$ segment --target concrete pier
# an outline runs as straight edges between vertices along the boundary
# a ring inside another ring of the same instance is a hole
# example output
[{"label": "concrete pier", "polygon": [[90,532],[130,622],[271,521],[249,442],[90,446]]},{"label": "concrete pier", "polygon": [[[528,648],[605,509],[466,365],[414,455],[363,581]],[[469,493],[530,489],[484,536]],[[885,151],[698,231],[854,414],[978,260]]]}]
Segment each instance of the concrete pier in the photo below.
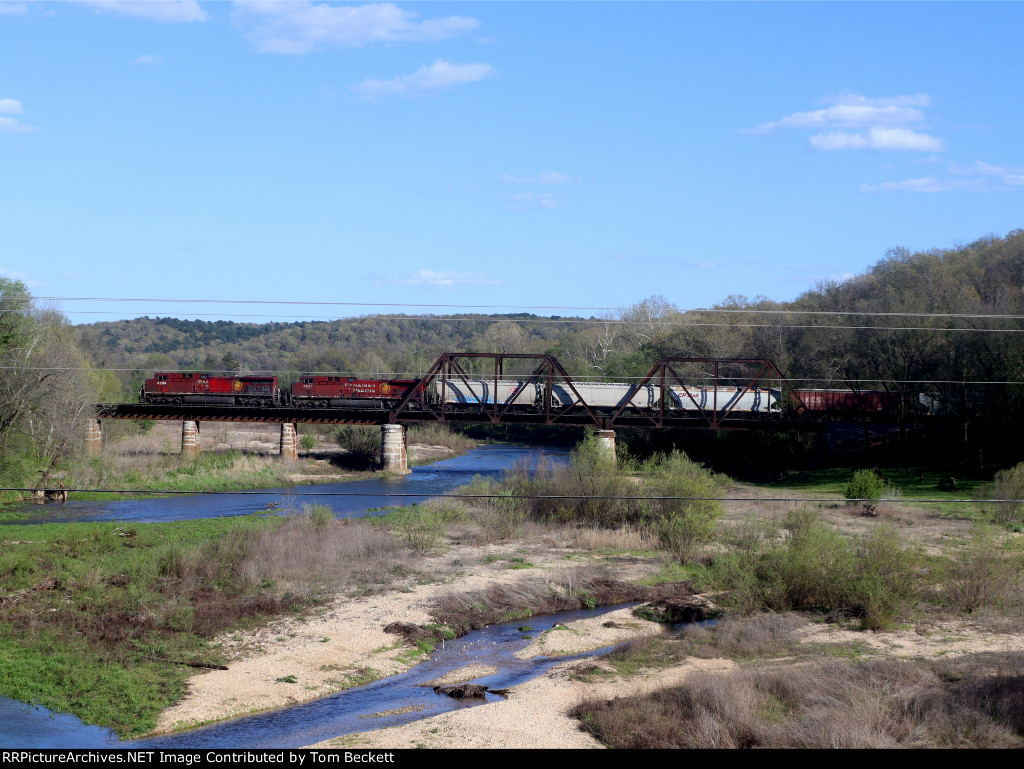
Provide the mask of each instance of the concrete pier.
[{"label": "concrete pier", "polygon": [[196,421],[184,420],[182,423],[182,435],[181,456],[184,458],[193,459],[199,456],[200,450],[200,443],[199,428]]},{"label": "concrete pier", "polygon": [[597,430],[595,434],[598,447],[601,452],[613,465],[616,461],[615,430]]},{"label": "concrete pier", "polygon": [[298,439],[295,423],[281,423],[280,442],[280,460],[286,463],[295,462],[298,458]]},{"label": "concrete pier", "polygon": [[409,474],[407,451],[406,430],[405,425],[393,424],[385,424],[381,426],[382,434],[381,455],[382,471],[398,474]]},{"label": "concrete pier", "polygon": [[84,443],[87,456],[100,456],[102,453],[102,433],[100,420],[89,418],[85,420],[85,436]]}]

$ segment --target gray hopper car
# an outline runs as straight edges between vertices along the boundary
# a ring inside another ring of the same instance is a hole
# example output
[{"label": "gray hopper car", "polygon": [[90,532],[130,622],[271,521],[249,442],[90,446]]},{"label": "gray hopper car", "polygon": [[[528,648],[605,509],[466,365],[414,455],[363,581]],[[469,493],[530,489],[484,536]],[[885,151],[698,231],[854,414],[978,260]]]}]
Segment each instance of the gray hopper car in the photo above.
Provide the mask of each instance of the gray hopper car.
[{"label": "gray hopper car", "polygon": [[[669,411],[725,411],[757,413],[777,413],[780,407],[778,390],[758,388],[745,391],[738,387],[718,387],[674,386],[667,388],[669,401],[666,405]],[[619,409],[628,400],[628,409],[656,409],[660,407],[661,390],[659,386],[647,384],[629,395],[635,386],[624,383],[572,382],[572,389],[565,382],[556,382],[551,386],[552,407],[564,408],[578,403],[574,390],[589,407],[606,411]],[[444,385],[444,400],[446,404],[463,405],[510,404],[542,408],[545,388],[542,382],[523,383],[513,380],[498,380],[496,389],[494,380],[470,380],[466,382],[450,379]],[[432,386],[434,397],[438,402],[441,398],[441,386],[435,382]]]}]

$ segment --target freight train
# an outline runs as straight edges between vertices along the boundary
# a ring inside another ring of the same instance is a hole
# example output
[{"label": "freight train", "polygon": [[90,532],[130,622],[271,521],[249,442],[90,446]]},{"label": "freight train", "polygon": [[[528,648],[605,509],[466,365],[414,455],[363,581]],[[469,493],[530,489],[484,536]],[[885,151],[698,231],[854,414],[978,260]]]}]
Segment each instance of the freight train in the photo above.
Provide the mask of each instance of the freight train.
[{"label": "freight train", "polygon": [[[457,410],[497,404],[520,410],[568,409],[582,401],[593,410],[608,414],[620,410],[661,410],[661,387],[650,383],[639,387],[624,383],[578,382],[553,382],[549,391],[545,382],[512,380],[432,380],[419,395],[420,379],[362,379],[354,377],[303,374],[290,387],[280,388],[276,376],[221,376],[184,372],[159,372],[142,384],[140,403],[179,405],[291,406],[301,408],[392,409],[412,392],[411,404],[441,405]],[[889,414],[940,414],[942,406],[934,397],[917,393],[823,389],[802,389],[793,391],[812,416],[847,416]],[[780,389],[721,386],[675,385],[665,387],[666,413],[707,412],[775,415],[783,413],[783,395]]]}]

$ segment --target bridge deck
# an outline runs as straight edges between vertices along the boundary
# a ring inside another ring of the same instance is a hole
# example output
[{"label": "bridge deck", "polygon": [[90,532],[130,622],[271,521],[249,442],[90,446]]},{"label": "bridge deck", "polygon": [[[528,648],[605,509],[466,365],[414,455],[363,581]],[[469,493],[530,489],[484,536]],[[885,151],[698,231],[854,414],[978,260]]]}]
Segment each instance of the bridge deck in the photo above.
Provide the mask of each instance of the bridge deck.
[{"label": "bridge deck", "polygon": [[[645,428],[709,428],[708,418],[695,414],[684,416],[666,416],[660,421],[656,412],[646,415],[638,411],[626,411],[614,417],[610,412],[596,414],[597,420],[584,409],[575,409],[553,418],[538,409],[526,408],[507,411],[496,418],[489,406],[433,412],[426,410],[404,410],[398,413],[378,408],[367,409],[215,406],[203,405],[97,404],[96,415],[98,419],[153,420],[188,420],[202,422],[250,422],[379,425],[393,423],[400,424],[444,421],[458,423],[587,426],[609,429],[620,427]],[[756,429],[824,431],[824,424],[803,420],[789,420],[776,415],[746,417],[732,414],[717,426],[723,429]]]}]

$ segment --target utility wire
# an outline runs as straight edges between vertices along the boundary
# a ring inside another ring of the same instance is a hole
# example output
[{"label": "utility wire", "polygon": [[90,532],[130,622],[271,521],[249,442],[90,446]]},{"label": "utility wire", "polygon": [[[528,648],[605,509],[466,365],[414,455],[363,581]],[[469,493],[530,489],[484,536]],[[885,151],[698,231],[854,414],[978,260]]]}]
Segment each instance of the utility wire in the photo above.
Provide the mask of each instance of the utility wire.
[{"label": "utility wire", "polygon": [[[1002,503],[1023,504],[1024,499],[912,499],[903,497],[874,499],[860,498],[852,499],[844,498],[744,497],[667,496],[568,495],[490,494],[477,494],[368,492],[283,492],[279,490],[205,491],[188,491],[164,489],[102,489],[65,488],[46,490],[74,493],[192,495],[310,497],[364,497],[409,498],[496,499],[563,500],[585,499],[627,501],[641,501],[804,502],[833,503],[837,502],[950,503],[961,503],[988,504]],[[32,493],[40,488],[0,488],[0,492]]]},{"label": "utility wire", "polygon": [[[479,309],[556,310],[630,312],[632,307],[543,306],[403,303],[332,302],[297,300],[186,299],[178,298],[73,297],[32,297],[37,300],[58,301],[136,302],[150,302],[188,304],[227,304],[305,306],[384,307]],[[910,312],[894,311],[812,310],[736,308],[690,308],[671,311],[678,313],[786,314],[801,315],[831,315],[885,317],[966,318],[977,319],[993,318],[1024,320],[1024,315],[1010,314]]]},{"label": "utility wire", "polygon": [[[914,384],[947,385],[1024,385],[1024,380],[997,380],[853,379],[804,377],[800,378],[786,377],[786,383],[815,382],[835,385],[831,389],[844,389],[839,385],[858,384]],[[426,372],[375,372],[369,376],[362,372],[320,371],[307,371],[296,369],[255,369],[236,374],[235,370],[204,368],[203,372],[219,372],[225,376],[278,375],[300,373],[304,375],[348,377],[363,377],[377,379],[423,378]],[[36,366],[0,366],[0,370],[29,371],[76,371],[147,372],[150,368],[78,367]],[[629,376],[617,377],[617,382],[605,382],[600,375],[580,374],[570,376],[571,381],[600,384],[612,384],[644,381],[645,376]],[[694,374],[685,376],[686,384],[703,380],[714,381],[713,374]],[[499,381],[522,381],[531,374],[505,374]],[[482,374],[467,376],[471,382],[493,382],[493,376]],[[745,373],[730,375],[720,375],[719,382],[724,378],[744,379]],[[767,375],[760,379],[779,382],[779,377]],[[649,379],[652,386],[658,386],[659,380],[657,375]],[[447,380],[461,383],[461,377]],[[727,384],[720,384],[720,387],[732,387]],[[666,386],[679,386],[673,383]]]},{"label": "utility wire", "polygon": [[[581,326],[629,326],[634,324],[630,321],[595,318],[548,317],[527,318],[523,317],[447,317],[440,315],[360,315],[356,317],[338,317],[334,315],[282,315],[233,313],[231,317],[279,317],[288,318],[292,321],[315,321],[349,323],[355,321],[380,321],[434,323],[470,323],[493,324],[503,323],[522,324],[573,324]],[[839,331],[922,331],[996,333],[1018,334],[1024,333],[1024,329],[981,329],[959,326],[946,327],[928,326],[842,326],[823,324],[781,324],[691,323],[684,321],[651,321],[642,324],[647,328],[791,329],[819,329]],[[118,315],[121,313],[98,310],[71,310],[65,314],[74,315]],[[188,312],[189,317],[223,317],[223,312]],[[160,321],[161,317],[155,317],[153,321]]]}]

